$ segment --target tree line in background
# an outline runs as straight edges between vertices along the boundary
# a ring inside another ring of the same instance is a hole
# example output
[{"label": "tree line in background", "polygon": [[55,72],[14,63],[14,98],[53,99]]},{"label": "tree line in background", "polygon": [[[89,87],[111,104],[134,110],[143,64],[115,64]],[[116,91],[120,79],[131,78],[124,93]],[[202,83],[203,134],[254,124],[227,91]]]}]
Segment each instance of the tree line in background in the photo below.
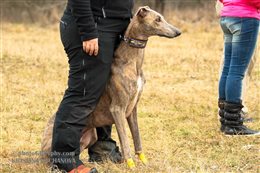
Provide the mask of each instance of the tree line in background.
[{"label": "tree line in background", "polygon": [[[52,23],[59,20],[61,13],[62,13],[67,1],[65,0],[19,0],[21,1],[13,0],[3,0],[0,4],[1,6],[3,20],[14,22],[24,22],[24,21],[33,23],[38,22]],[[135,9],[142,5],[147,5],[159,12],[164,14],[168,11],[181,9],[186,8],[192,8],[202,6],[206,6],[215,0],[135,0]]]}]

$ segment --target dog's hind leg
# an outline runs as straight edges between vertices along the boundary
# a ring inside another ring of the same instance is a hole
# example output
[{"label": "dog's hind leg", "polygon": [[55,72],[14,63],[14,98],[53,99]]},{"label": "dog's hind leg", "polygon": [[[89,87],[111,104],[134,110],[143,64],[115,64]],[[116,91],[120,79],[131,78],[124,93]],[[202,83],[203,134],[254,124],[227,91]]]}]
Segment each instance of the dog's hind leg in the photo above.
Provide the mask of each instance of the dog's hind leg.
[{"label": "dog's hind leg", "polygon": [[85,149],[89,147],[94,144],[97,140],[97,137],[96,128],[92,128],[90,129],[84,129],[82,133],[82,136],[80,140],[80,152],[81,152]]},{"label": "dog's hind leg", "polygon": [[46,160],[50,157],[51,151],[52,136],[53,132],[53,128],[54,122],[56,115],[55,113],[49,120],[45,129],[43,135],[41,143],[41,151],[42,151],[41,155],[42,159],[46,159]]},{"label": "dog's hind leg", "polygon": [[143,162],[141,163],[147,164],[147,160],[145,156],[142,152],[142,148],[140,135],[139,130],[137,118],[137,108],[136,105],[132,112],[130,116],[127,119],[130,130],[133,138],[135,150],[135,153],[138,155],[139,159]]}]

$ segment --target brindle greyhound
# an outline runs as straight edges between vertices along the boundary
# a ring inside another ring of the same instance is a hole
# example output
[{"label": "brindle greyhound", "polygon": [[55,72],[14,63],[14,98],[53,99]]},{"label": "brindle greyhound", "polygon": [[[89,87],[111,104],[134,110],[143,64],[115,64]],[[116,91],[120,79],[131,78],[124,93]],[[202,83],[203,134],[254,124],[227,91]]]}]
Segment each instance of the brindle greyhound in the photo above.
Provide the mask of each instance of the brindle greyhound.
[{"label": "brindle greyhound", "polygon": [[[144,51],[148,38],[155,35],[170,38],[178,37],[181,33],[178,29],[166,22],[162,15],[154,11],[148,7],[141,7],[131,21],[125,33],[123,40],[115,52],[114,59],[111,69],[111,77],[107,84],[106,88],[96,108],[92,114],[87,117],[86,126],[82,133],[82,136],[80,141],[81,147],[81,151],[92,145],[97,139],[96,131],[95,127],[99,127],[115,123],[121,146],[122,154],[129,167],[134,167],[135,165],[131,156],[129,142],[126,133],[126,120],[127,120],[134,142],[135,152],[143,163],[147,162],[143,153],[141,143],[137,119],[137,104],[143,88],[144,78],[142,67],[144,55]],[[44,133],[42,143],[42,151],[46,152],[50,152],[51,148],[52,134],[53,126],[55,115],[49,120]]]}]

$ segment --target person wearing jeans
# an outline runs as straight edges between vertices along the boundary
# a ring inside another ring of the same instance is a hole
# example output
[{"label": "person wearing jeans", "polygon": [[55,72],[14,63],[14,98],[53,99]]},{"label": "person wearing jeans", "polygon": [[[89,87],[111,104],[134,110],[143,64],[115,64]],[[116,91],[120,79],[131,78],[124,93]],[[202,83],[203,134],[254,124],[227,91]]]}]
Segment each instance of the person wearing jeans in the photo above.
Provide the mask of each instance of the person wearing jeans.
[{"label": "person wearing jeans", "polygon": [[224,134],[229,135],[260,135],[259,131],[255,131],[248,128],[243,124],[242,111],[241,111],[243,107],[241,98],[242,92],[242,83],[244,76],[249,64],[256,46],[259,28],[260,12],[260,0],[219,0],[223,5],[221,12],[220,24],[224,35],[224,64],[221,76],[219,82],[219,99],[218,103],[219,109],[219,113],[221,125],[221,130]]},{"label": "person wearing jeans", "polygon": [[[68,0],[67,6],[61,19],[60,24],[60,32],[61,40],[68,58],[69,67],[68,86],[57,111],[54,123],[53,132],[51,154],[51,162],[61,170],[71,173],[77,172],[80,173],[95,173],[98,171],[94,168],[86,168],[80,158],[80,139],[86,123],[86,119],[94,110],[104,90],[110,75],[110,71],[114,52],[120,42],[120,37],[125,31],[130,21],[132,14],[133,0],[124,1],[120,0]],[[90,161],[102,161],[105,155],[114,162],[122,162],[122,157],[114,140],[111,139],[111,126],[97,128],[97,135],[98,139],[96,143],[89,148]]]}]

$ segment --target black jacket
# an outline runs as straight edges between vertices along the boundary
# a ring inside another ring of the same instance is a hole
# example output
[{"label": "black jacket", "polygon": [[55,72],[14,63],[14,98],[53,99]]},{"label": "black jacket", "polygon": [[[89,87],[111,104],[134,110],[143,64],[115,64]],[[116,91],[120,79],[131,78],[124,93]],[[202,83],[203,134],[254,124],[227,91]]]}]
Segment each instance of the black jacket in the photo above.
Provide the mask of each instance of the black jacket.
[{"label": "black jacket", "polygon": [[93,39],[98,37],[97,28],[96,30],[94,18],[93,16],[97,16],[107,18],[131,18],[132,14],[133,2],[135,0],[68,0],[67,8],[72,14],[75,18],[77,25],[78,25],[81,38],[82,41]]}]

